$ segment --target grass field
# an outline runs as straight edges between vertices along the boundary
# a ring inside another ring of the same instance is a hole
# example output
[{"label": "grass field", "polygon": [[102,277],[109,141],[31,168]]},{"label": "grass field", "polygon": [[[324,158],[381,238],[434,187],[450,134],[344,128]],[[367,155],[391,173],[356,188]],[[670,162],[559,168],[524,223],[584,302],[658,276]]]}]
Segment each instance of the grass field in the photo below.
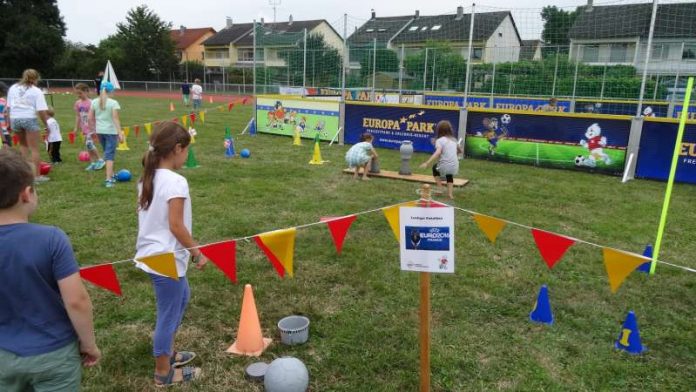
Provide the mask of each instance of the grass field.
[{"label": "grass field", "polygon": [[579,155],[587,158],[588,154],[587,147],[547,143],[542,143],[504,139],[499,141],[495,155],[491,156],[488,151],[489,143],[485,137],[467,135],[466,142],[466,154],[471,157],[489,159],[516,163],[529,164],[547,167],[570,169],[589,170],[614,174],[623,172],[626,150],[604,148],[603,152],[610,156],[611,162],[608,166],[603,162],[597,161],[596,167],[577,166],[574,159]]},{"label": "grass field", "polygon": [[[456,213],[456,274],[432,276],[432,391],[522,390],[527,391],[688,391],[696,387],[696,275],[660,264],[653,278],[635,272],[614,296],[610,291],[600,249],[577,243],[551,272],[546,269],[527,230],[509,225],[491,246],[466,213]],[[197,351],[205,378],[182,391],[262,391],[262,386],[244,380],[244,367],[258,359],[227,356],[224,351],[235,339],[244,282],[253,284],[264,335],[275,339],[261,359],[267,362],[286,354],[298,357],[309,367],[312,391],[418,391],[418,274],[399,271],[399,247],[380,212],[360,216],[349,231],[341,257],[336,255],[328,230],[321,225],[298,230],[295,253],[295,278],[281,280],[256,245],[242,241],[237,245],[238,285],[233,285],[212,263],[203,271],[188,271],[193,296],[178,338],[177,348]],[[231,113],[211,111],[199,130],[195,150],[201,168],[184,170],[191,188],[195,237],[204,244],[318,221],[320,217],[344,215],[414,199],[417,184],[390,180],[354,181],[342,172],[346,146],[322,144],[322,157],[331,162],[322,166],[307,165],[312,155],[311,142],[294,148],[291,138],[271,135],[235,136],[236,149],[250,148],[251,159],[224,159],[224,128],[229,125],[237,135],[252,115],[252,106],[236,105]],[[453,205],[620,249],[641,252],[646,243],[654,241],[665,184],[646,180],[621,184],[618,177],[477,160],[463,160],[459,175],[472,181],[464,188],[456,190]],[[78,146],[64,143],[65,164],[54,169],[51,182],[39,186],[40,207],[33,221],[61,226],[71,238],[80,264],[87,265],[131,258],[134,253],[137,229],[135,183],[121,183],[111,190],[103,188],[103,172],[88,173],[76,158]],[[152,391],[151,337],[155,318],[154,298],[148,277],[127,263],[116,266],[124,294],[122,298],[91,286],[98,341],[105,355],[99,367],[85,371],[83,386],[86,391]],[[696,222],[693,211],[696,199],[693,186],[676,184],[661,259],[696,268]],[[120,98],[124,126],[173,117],[166,101],[141,98]],[[276,322],[288,314],[303,314],[311,319],[309,343],[288,348],[279,344]],[[635,357],[612,348],[628,309],[636,312],[647,354]],[[527,319],[541,284],[548,284],[556,322],[551,328],[532,324]],[[116,166],[140,174],[139,162],[147,144],[142,136],[128,140],[131,151],[117,153]],[[71,97],[54,97],[65,140],[73,121]],[[397,151],[379,150],[382,169],[395,170],[401,162]],[[428,158],[423,154],[415,154],[413,168]]]}]

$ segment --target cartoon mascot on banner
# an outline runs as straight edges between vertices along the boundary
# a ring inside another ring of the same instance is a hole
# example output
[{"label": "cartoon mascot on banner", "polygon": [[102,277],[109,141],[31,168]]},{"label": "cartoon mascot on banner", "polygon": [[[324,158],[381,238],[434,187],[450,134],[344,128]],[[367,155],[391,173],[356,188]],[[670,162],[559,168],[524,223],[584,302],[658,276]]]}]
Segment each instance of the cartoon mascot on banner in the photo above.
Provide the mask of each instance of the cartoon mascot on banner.
[{"label": "cartoon mascot on banner", "polygon": [[501,118],[502,126],[499,127],[498,119],[494,117],[482,119],[485,130],[483,133],[477,131],[477,136],[482,136],[486,138],[489,144],[488,147],[488,152],[489,156],[493,156],[497,153],[498,142],[506,137],[508,133],[507,128],[511,121],[511,116],[508,114],[504,114]]},{"label": "cartoon mascot on banner", "polygon": [[607,144],[606,137],[601,135],[601,127],[596,123],[594,123],[588,127],[585,134],[585,139],[580,140],[579,144],[583,147],[588,149],[589,154],[586,158],[581,156],[576,157],[575,162],[577,166],[595,167],[598,160],[603,161],[605,165],[611,164],[611,158],[602,150]]}]

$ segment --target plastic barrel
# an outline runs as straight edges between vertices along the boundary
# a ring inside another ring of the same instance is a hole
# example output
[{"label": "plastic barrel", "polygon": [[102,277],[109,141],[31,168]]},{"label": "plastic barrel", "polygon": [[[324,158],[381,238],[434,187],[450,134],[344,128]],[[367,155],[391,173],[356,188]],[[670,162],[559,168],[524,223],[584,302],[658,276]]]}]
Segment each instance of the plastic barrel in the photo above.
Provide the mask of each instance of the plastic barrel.
[{"label": "plastic barrel", "polygon": [[281,319],[278,323],[278,327],[280,331],[281,341],[283,344],[292,345],[305,343],[308,339],[309,333],[309,326],[310,322],[308,318],[301,316],[292,315]]}]

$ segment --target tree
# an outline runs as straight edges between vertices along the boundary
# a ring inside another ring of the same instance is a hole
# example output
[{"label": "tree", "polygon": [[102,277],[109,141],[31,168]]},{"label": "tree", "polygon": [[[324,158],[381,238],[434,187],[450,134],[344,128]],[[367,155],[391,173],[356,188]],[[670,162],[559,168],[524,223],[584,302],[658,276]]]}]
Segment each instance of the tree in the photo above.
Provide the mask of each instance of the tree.
[{"label": "tree", "polygon": [[[441,89],[454,89],[464,91],[464,83],[466,76],[466,60],[458,53],[452,50],[452,47],[446,42],[427,41],[425,46],[428,48],[427,61],[427,65],[425,64],[426,58],[426,50],[424,49],[416,54],[406,57],[404,62],[407,73],[415,78],[411,85],[415,88],[422,89],[424,85],[428,88]],[[422,78],[424,70],[427,66],[425,85]]]},{"label": "tree", "polygon": [[307,53],[306,70],[304,70],[304,42],[303,38],[299,38],[296,49],[290,49],[282,52],[278,55],[285,60],[289,68],[291,84],[298,85],[302,85],[303,71],[305,72],[307,86],[336,86],[340,84],[341,61],[342,57],[338,50],[326,43],[323,36],[319,34],[309,34],[307,38]]},{"label": "tree", "polygon": [[567,52],[570,41],[568,35],[569,31],[572,26],[579,11],[567,11],[560,9],[555,6],[547,6],[542,9],[541,16],[544,23],[542,34],[542,40],[545,42],[546,46],[562,46],[561,51]]},{"label": "tree", "polygon": [[360,62],[361,64],[361,76],[365,77],[373,74],[373,56],[375,59],[375,72],[399,72],[399,61],[395,51],[387,49],[376,49],[376,55],[374,50],[370,47],[369,53],[365,54]]},{"label": "tree", "polygon": [[52,76],[54,65],[64,50],[63,39],[66,29],[58,8],[56,0],[0,0],[0,27],[3,31],[0,35],[0,76],[19,76],[25,68],[36,68],[43,76]]},{"label": "tree", "polygon": [[[141,5],[129,11],[126,17],[126,22],[117,24],[117,33],[108,39],[106,44],[116,43],[120,50],[119,54],[117,49],[115,55],[123,55],[120,59],[111,59],[113,64],[121,78],[133,80],[146,80],[159,79],[170,75],[177,70],[178,62],[175,53],[175,47],[170,35],[171,23],[165,22],[145,5]],[[113,52],[116,48],[108,48]]]}]

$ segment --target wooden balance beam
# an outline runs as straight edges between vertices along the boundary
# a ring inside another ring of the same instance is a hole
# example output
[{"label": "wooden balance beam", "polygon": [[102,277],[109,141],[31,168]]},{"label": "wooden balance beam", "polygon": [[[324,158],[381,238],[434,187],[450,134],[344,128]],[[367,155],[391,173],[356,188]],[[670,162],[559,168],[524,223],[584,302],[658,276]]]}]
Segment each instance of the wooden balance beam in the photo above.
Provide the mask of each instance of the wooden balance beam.
[{"label": "wooden balance beam", "polygon": [[[368,177],[379,177],[393,179],[397,179],[416,182],[423,183],[435,184],[436,182],[432,176],[419,174],[406,175],[402,175],[397,172],[384,170],[380,170],[380,173],[372,173],[368,172]],[[454,187],[462,187],[466,185],[470,180],[464,179],[454,178]],[[354,169],[344,169],[342,173],[350,174],[354,174]]]}]

